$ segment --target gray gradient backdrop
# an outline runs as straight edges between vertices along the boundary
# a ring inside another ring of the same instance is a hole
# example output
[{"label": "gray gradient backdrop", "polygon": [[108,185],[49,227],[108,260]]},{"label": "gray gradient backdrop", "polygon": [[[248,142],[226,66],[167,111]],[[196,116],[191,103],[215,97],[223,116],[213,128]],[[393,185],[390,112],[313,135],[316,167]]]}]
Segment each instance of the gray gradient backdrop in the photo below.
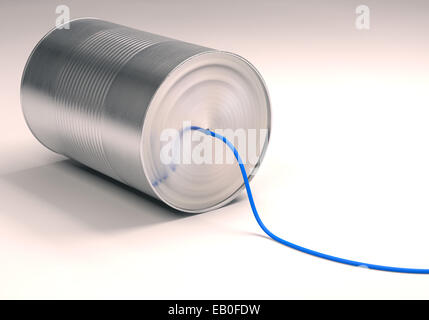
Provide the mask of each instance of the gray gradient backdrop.
[{"label": "gray gradient backdrop", "polygon": [[[264,238],[254,221],[244,195],[227,207],[206,214],[191,216],[177,214],[153,201],[87,170],[81,169],[41,146],[26,127],[19,104],[19,83],[25,62],[35,44],[56,22],[55,6],[62,4],[70,6],[72,18],[91,16],[206,46],[238,53],[252,62],[264,76],[271,95],[273,112],[272,141],[262,168],[252,183],[258,208],[267,225],[277,234],[297,243],[328,253],[375,263],[428,268],[429,176],[429,96],[429,1],[307,1],[14,1],[2,0],[0,4],[1,57],[0,62],[0,298],[428,298],[429,277],[376,272],[344,266],[303,255]],[[371,30],[358,32],[355,27],[355,8],[363,3],[371,8]],[[254,280],[254,274],[261,274],[264,281]]]}]

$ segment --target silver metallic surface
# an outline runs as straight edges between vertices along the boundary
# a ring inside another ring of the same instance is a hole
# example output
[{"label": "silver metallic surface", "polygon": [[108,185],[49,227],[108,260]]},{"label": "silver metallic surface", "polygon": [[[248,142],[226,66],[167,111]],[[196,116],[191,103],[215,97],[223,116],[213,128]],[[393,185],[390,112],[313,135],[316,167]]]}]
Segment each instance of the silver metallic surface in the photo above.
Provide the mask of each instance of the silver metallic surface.
[{"label": "silver metallic surface", "polygon": [[[78,19],[70,22],[70,29],[53,29],[38,44],[31,54],[24,71],[21,87],[21,101],[26,121],[34,136],[44,145],[55,152],[62,154],[162,201],[179,210],[189,212],[202,212],[216,208],[232,200],[243,187],[240,172],[235,164],[180,164],[172,171],[160,161],[161,144],[160,135],[165,128],[182,129],[183,121],[191,121],[192,125],[214,129],[270,129],[270,109],[267,91],[259,74],[247,61],[236,55],[175,40],[96,19]],[[246,169],[250,177],[261,161],[268,143],[266,139],[259,155],[257,166],[247,165]],[[153,181],[163,181],[155,185]]]}]

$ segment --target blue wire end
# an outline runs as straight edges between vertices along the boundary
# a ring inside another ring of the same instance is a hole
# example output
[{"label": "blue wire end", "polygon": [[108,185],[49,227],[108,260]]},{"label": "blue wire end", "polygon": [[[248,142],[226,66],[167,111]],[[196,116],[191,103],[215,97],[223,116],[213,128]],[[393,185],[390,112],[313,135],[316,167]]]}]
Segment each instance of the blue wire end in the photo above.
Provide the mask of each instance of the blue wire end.
[{"label": "blue wire end", "polygon": [[256,208],[250,186],[246,171],[238,151],[230,141],[225,137],[208,129],[204,129],[197,126],[191,126],[190,130],[200,131],[205,134],[216,138],[224,142],[232,151],[238,163],[240,168],[247,193],[249,202],[253,213],[256,220],[261,229],[272,239],[286,246],[301,252],[317,257],[335,262],[353,266],[376,270],[400,273],[423,274],[429,274],[429,269],[403,268],[364,263],[352,260],[341,258],[316,251],[297,245],[281,238],[272,233],[264,224],[261,219]]}]

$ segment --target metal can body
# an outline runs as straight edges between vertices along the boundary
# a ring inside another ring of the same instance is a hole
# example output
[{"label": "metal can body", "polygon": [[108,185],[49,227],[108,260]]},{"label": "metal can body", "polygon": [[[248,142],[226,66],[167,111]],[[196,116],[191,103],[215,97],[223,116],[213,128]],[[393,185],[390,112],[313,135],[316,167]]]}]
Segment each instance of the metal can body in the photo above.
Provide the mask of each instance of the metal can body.
[{"label": "metal can body", "polygon": [[[97,19],[78,19],[70,22],[70,29],[54,29],[41,40],[31,54],[24,71],[21,87],[21,101],[25,118],[29,127],[36,138],[49,149],[73,159],[164,202],[176,209],[188,212],[202,212],[218,207],[232,199],[243,186],[239,175],[231,174],[228,165],[221,165],[214,169],[207,166],[196,173],[192,165],[172,174],[166,179],[165,167],[159,162],[159,154],[162,147],[158,139],[165,128],[179,128],[182,121],[190,121],[195,125],[212,128],[239,128],[270,129],[270,110],[268,96],[262,80],[254,68],[245,60],[235,55],[129,28]],[[268,142],[268,138],[258,156],[260,164]],[[164,178],[164,184],[153,184],[158,177]],[[203,170],[215,170],[204,178]],[[218,185],[210,187],[201,186],[210,183]],[[180,177],[191,170],[189,177]]]}]

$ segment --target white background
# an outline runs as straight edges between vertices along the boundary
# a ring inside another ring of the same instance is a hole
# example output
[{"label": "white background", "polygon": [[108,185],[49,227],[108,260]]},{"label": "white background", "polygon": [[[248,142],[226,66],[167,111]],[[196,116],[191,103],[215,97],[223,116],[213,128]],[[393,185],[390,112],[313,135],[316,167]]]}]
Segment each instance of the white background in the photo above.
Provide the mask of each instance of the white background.
[{"label": "white background", "polygon": [[[272,140],[264,163],[252,183],[256,204],[264,222],[276,234],[304,246],[346,258],[394,266],[429,268],[428,243],[429,202],[429,115],[428,4],[423,1],[366,1],[371,10],[371,30],[358,32],[354,26],[356,2],[352,1],[321,1],[209,2],[135,2],[69,1],[72,17],[93,16],[211,47],[235,52],[249,59],[264,76],[271,95],[273,116]],[[19,82],[26,59],[34,45],[55,22],[55,1],[17,3],[4,1],[0,13],[1,28],[0,85],[1,94],[0,129],[0,298],[220,298],[225,299],[330,298],[429,298],[429,276],[379,272],[332,263],[294,251],[266,238],[255,222],[244,194],[227,207],[208,213],[193,216],[177,214],[140,195],[75,166],[41,146],[27,129],[20,109]]]}]

